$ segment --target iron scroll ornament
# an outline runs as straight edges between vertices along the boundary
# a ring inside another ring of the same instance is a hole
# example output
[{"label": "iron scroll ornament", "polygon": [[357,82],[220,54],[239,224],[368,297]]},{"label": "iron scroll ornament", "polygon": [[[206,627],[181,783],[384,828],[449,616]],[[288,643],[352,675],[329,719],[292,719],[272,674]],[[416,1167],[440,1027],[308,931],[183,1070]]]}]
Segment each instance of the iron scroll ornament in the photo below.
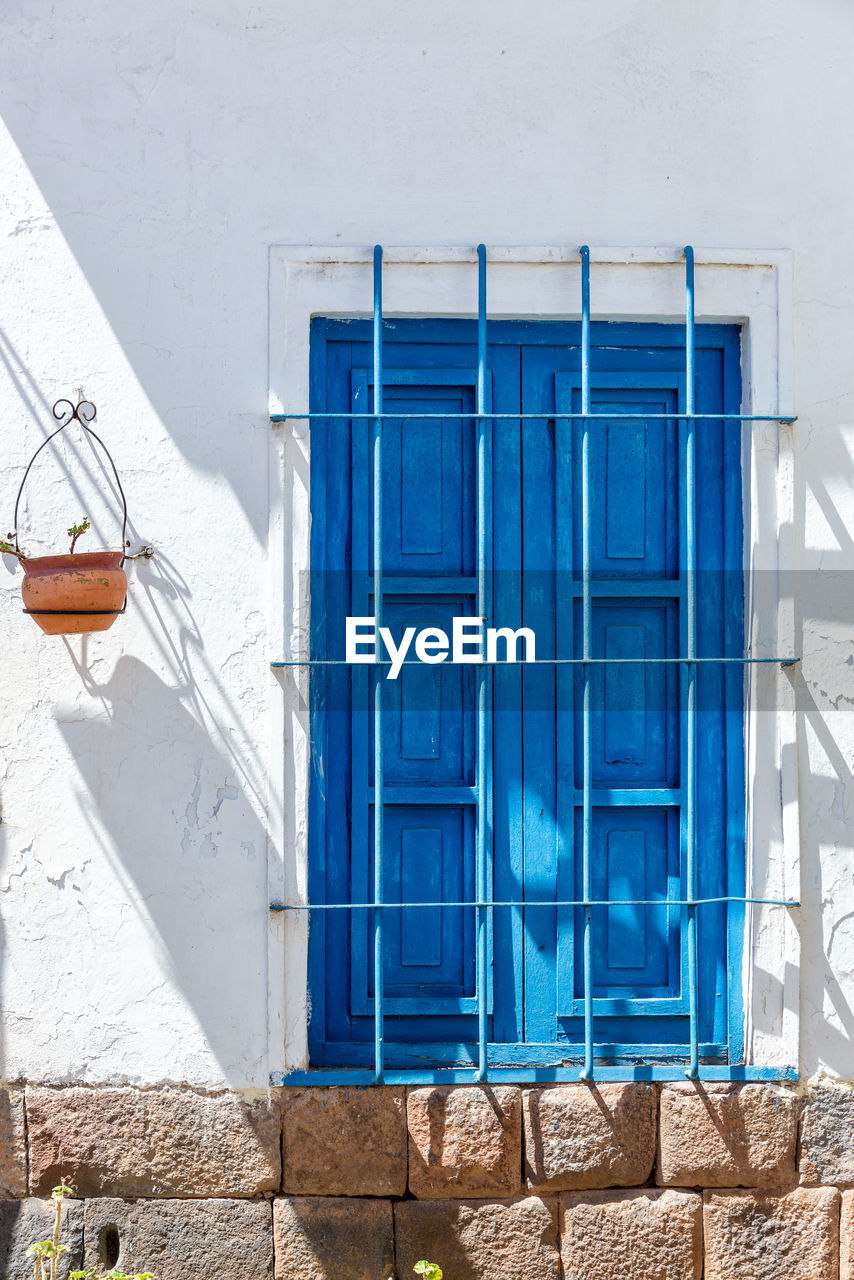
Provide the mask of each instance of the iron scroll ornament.
[{"label": "iron scroll ornament", "polygon": [[62,424],[50,434],[35,451],[24,473],[17,495],[14,511],[14,529],[8,537],[14,537],[15,551],[20,553],[18,537],[18,515],[20,502],[27,478],[40,452],[57,436],[76,420],[79,424],[100,446],[110,463],[122,504],[123,513],[121,539],[122,565],[126,559],[127,502],[115,463],[106,445],[90,424],[94,421],[97,414],[96,406],[91,401],[81,400],[75,407],[68,399],[60,398],[52,407],[53,417]]}]

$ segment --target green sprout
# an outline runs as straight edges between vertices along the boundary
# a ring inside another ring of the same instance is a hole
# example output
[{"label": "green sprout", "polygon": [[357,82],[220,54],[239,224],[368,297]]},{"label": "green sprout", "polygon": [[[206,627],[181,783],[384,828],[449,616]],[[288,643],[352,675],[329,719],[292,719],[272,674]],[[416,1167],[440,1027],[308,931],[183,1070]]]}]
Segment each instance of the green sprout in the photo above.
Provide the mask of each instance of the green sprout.
[{"label": "green sprout", "polygon": [[[74,523],[67,529],[67,533],[71,540],[70,547],[70,554],[74,554],[76,543],[81,536],[91,529],[91,522],[85,515],[79,523]],[[5,540],[0,540],[0,553],[9,554],[20,560],[25,560],[25,553],[18,550],[11,540],[15,535],[11,532]]]},{"label": "green sprout", "polygon": [[11,555],[19,559],[19,560],[24,558],[22,553],[15,548],[10,541],[4,540],[0,540],[0,552]]},{"label": "green sprout", "polygon": [[73,524],[68,528],[67,533],[71,539],[70,554],[74,554],[75,546],[80,536],[81,536],[91,528],[89,518],[84,516],[80,524]]},{"label": "green sprout", "polygon": [[424,1280],[442,1280],[442,1270],[437,1264],[424,1260],[420,1260],[413,1266],[413,1271],[424,1278]]}]

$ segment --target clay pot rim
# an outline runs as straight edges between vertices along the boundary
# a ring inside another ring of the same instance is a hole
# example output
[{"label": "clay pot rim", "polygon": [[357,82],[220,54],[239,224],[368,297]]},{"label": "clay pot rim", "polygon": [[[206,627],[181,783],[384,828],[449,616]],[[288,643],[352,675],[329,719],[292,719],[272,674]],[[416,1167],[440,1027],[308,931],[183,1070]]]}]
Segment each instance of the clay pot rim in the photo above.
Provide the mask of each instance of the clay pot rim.
[{"label": "clay pot rim", "polygon": [[25,572],[76,570],[91,568],[98,569],[115,569],[120,568],[124,558],[124,551],[117,551],[103,550],[103,551],[29,557],[20,556],[20,560]]}]

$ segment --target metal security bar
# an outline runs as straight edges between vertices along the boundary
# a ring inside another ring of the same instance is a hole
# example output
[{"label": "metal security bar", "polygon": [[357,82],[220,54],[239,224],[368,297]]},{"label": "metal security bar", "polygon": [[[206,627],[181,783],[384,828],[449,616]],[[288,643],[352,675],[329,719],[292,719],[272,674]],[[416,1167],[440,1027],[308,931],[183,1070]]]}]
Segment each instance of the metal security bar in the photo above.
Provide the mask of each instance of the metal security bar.
[{"label": "metal security bar", "polygon": [[[656,657],[574,658],[549,658],[525,660],[524,665],[638,665],[675,664],[680,665],[697,664],[724,665],[729,664],[741,666],[756,664],[769,664],[789,667],[797,664],[801,660],[796,655],[763,657]],[[276,659],[268,664],[274,669],[294,667],[338,666],[352,665],[345,659]],[[422,666],[421,660],[406,660],[400,663],[401,666]],[[392,666],[391,660],[380,659],[370,665],[383,666]],[[506,659],[489,665],[513,665],[512,660]],[[455,665],[451,657],[444,660],[445,665]]]},{"label": "metal security bar", "polygon": [[[448,1081],[661,1079],[736,1079],[793,1078],[794,1069],[700,1064],[697,909],[710,904],[798,907],[798,901],[742,896],[698,897],[696,812],[697,724],[697,665],[773,663],[791,667],[798,657],[698,657],[696,649],[696,424],[699,420],[794,423],[795,414],[695,413],[695,358],[694,254],[690,245],[685,248],[685,300],[686,399],[684,413],[594,413],[590,406],[590,250],[584,245],[579,251],[581,264],[581,411],[555,414],[562,419],[581,421],[582,658],[538,658],[536,665],[580,665],[582,680],[582,898],[561,900],[496,900],[489,897],[487,740],[489,731],[489,686],[486,662],[478,667],[476,686],[476,762],[474,794],[476,805],[475,899],[455,902],[384,902],[384,777],[383,754],[383,667],[390,665],[376,644],[373,685],[374,749],[374,873],[372,902],[270,903],[271,912],[373,911],[374,1072],[357,1069],[315,1070],[274,1076],[274,1083],[317,1082],[363,1084]],[[685,652],[678,657],[609,659],[593,656],[590,516],[590,424],[599,421],[680,421],[684,423],[685,527]],[[683,780],[682,864],[685,868],[686,896],[678,899],[595,899],[592,894],[592,672],[595,665],[679,664],[686,711],[686,776]],[[582,943],[584,1036],[582,1065],[544,1068],[489,1066],[487,978],[489,913],[496,908],[525,911],[539,907],[583,909]],[[685,907],[687,915],[686,935],[689,1036],[687,1067],[647,1064],[624,1067],[596,1065],[592,981],[593,909],[619,906],[647,908]],[[467,907],[476,910],[476,992],[478,1036],[475,1063],[470,1067],[386,1071],[384,1059],[384,921],[388,911]],[[489,616],[489,541],[490,501],[487,460],[492,420],[543,419],[543,413],[492,413],[487,403],[487,256],[484,244],[477,246],[477,367],[475,412],[407,413],[383,411],[382,246],[373,251],[373,411],[364,413],[286,412],[271,415],[271,421],[368,419],[372,424],[373,549],[374,615],[378,634],[383,614],[383,422],[390,417],[397,421],[458,418],[476,422],[477,532],[476,600],[478,617]],[[273,668],[347,665],[344,659],[285,659],[271,662]]]},{"label": "metal security bar", "polygon": [[[381,413],[308,411],[272,413],[269,417],[269,422],[276,423],[294,420],[343,420],[350,421],[392,418],[398,421],[419,420],[445,420],[456,417],[471,420],[485,418],[490,421],[501,420],[541,420],[547,415],[542,412],[491,412],[463,411],[456,413],[450,411],[439,413],[425,412],[413,413],[393,412]],[[622,413],[616,411],[605,414],[561,411],[557,416],[564,420],[645,421],[684,419],[685,415],[670,413]],[[696,422],[705,419],[716,421],[767,422],[790,425],[797,421],[797,415],[777,414],[737,414],[721,412],[717,413],[696,413],[691,416]]]},{"label": "metal security bar", "polygon": [[592,792],[592,727],[591,688],[592,610],[591,587],[589,424],[590,404],[590,305],[589,248],[581,247],[582,281],[581,377],[582,413],[581,493],[582,549],[582,733],[583,753],[582,882],[584,899],[583,948],[584,1060],[581,1079],[590,1081],[593,1077],[592,921],[591,888]]},{"label": "metal security bar", "polygon": [[[374,902],[376,910],[374,916],[375,1057],[375,1084],[382,1084],[384,1076],[384,1011],[383,1007],[384,983],[384,913],[380,908],[383,902],[384,840],[383,749],[383,679],[381,671],[377,670],[374,676]],[[383,586],[382,577],[383,512],[382,493],[382,425],[383,392],[382,369],[382,246],[374,247],[373,268],[374,317],[373,324],[374,416],[373,429],[373,519],[374,598],[374,615],[378,628],[382,623]]]},{"label": "metal security bar", "polygon": [[[487,909],[485,905],[487,872],[487,768],[486,764],[487,710],[487,673],[485,665],[480,664],[477,674],[476,788],[476,893],[480,903],[476,909],[476,981],[478,1020],[478,1082],[487,1079]],[[486,252],[484,244],[477,247],[478,267],[478,359],[476,393],[477,418],[477,616],[482,618],[488,615],[489,607],[487,596],[487,480],[486,453],[488,424],[486,418],[486,304]]]},{"label": "metal security bar", "polygon": [[685,861],[688,892],[687,929],[690,1059],[686,1077],[696,1078],[698,1066],[698,1011],[696,894],[697,890],[696,847],[696,582],[697,555],[696,550],[696,501],[694,391],[694,264],[693,249],[686,245],[686,433],[685,456],[686,498],[686,543],[685,550],[686,572],[686,645],[688,662],[683,672],[687,687],[687,768],[685,818]]}]

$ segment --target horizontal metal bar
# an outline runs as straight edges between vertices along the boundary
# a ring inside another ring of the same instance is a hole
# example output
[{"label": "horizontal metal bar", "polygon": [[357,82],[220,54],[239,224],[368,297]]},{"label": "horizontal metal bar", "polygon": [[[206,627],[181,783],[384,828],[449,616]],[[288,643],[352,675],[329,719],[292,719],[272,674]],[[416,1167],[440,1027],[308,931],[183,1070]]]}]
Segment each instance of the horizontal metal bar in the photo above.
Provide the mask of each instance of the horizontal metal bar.
[{"label": "horizontal metal bar", "polygon": [[364,903],[318,903],[314,904],[272,903],[268,906],[271,911],[376,910],[395,910],[421,908],[509,907],[514,908],[542,907],[546,908],[640,906],[659,908],[677,906],[699,906],[715,904],[751,904],[792,908],[799,907],[801,902],[794,900],[770,899],[729,895],[716,897],[687,899],[603,900],[598,899],[550,900],[485,900]]},{"label": "horizontal metal bar", "polygon": [[[330,1085],[369,1086],[375,1083],[374,1071],[368,1069],[317,1068],[290,1072],[272,1072],[270,1078],[271,1086],[303,1086]],[[699,1064],[697,1078],[702,1081],[797,1081],[798,1069],[794,1066],[757,1066],[751,1065]],[[684,1064],[627,1064],[616,1066],[604,1065],[595,1067],[596,1082],[656,1081],[661,1082],[685,1081]],[[478,1068],[476,1064],[470,1068],[453,1068],[385,1070],[384,1083],[388,1085],[418,1085],[452,1083],[473,1083],[477,1082]],[[567,1067],[489,1067],[489,1083],[527,1084],[578,1081],[578,1064]]]},{"label": "horizontal metal bar", "polygon": [[791,424],[797,421],[797,415],[787,414],[679,413],[595,413],[543,411],[509,413],[505,412],[449,411],[445,412],[405,413],[388,410],[378,414],[363,412],[325,412],[321,411],[276,413],[270,415],[269,420],[274,423],[292,420],[363,420],[391,419],[399,421],[463,419],[468,420],[546,420],[554,417],[563,420],[640,421],[683,421],[687,419],[725,421],[762,421]]},{"label": "horizontal metal bar", "polygon": [[[739,665],[760,664],[771,664],[794,665],[800,662],[799,656],[761,658],[686,658],[682,657],[664,658],[600,658],[578,659],[564,658],[538,659],[513,663],[508,661],[478,664],[495,666],[572,665],[595,664],[606,665],[707,664],[735,664]],[[274,660],[269,664],[273,667],[310,666],[350,666],[354,665],[391,666],[391,660],[368,663],[352,663],[344,659],[304,659],[300,660]],[[421,666],[426,665],[417,659],[403,661],[400,666]],[[464,663],[456,663],[451,659],[446,659],[441,665],[472,665],[468,660]]]}]

